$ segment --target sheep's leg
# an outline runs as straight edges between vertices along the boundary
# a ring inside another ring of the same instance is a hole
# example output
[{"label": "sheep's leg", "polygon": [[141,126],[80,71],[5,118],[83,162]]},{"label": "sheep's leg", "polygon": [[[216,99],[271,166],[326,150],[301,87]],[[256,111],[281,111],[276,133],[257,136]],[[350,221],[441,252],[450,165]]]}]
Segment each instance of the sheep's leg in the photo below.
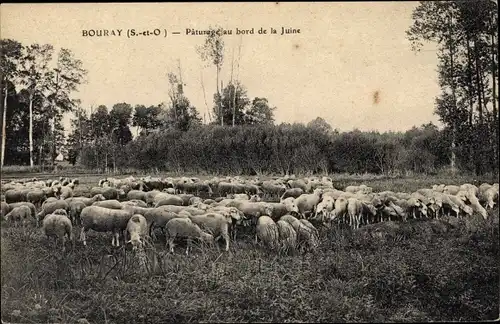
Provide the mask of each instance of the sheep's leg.
[{"label": "sheep's leg", "polygon": [[86,246],[87,245],[86,240],[85,229],[86,228],[82,227],[80,233],[80,241],[82,241],[84,246]]},{"label": "sheep's leg", "polygon": [[229,251],[229,234],[227,232],[221,235],[224,237],[225,243],[225,251]]},{"label": "sheep's leg", "polygon": [[64,253],[66,249],[66,238],[63,234],[62,241],[62,252]]},{"label": "sheep's leg", "polygon": [[191,244],[191,240],[189,237],[187,240],[187,245],[186,250],[185,254],[186,252],[186,257],[189,253],[189,251]]},{"label": "sheep's leg", "polygon": [[168,239],[167,245],[169,248],[170,253],[174,253],[174,238],[172,237]]}]

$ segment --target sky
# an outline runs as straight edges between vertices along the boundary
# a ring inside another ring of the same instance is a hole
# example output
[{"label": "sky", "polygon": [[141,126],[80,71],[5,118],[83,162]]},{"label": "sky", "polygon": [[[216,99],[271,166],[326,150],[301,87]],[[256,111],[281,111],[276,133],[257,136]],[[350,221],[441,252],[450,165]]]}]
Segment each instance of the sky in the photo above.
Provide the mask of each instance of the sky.
[{"label": "sky", "polygon": [[[87,80],[72,97],[81,99],[83,108],[90,112],[91,106],[105,105],[110,109],[116,103],[125,102],[134,106],[138,104],[149,106],[168,101],[168,72],[178,72],[180,63],[185,94],[203,117],[208,118],[206,100],[211,110],[213,94],[216,90],[215,67],[204,63],[195,49],[205,41],[204,35],[186,35],[186,29],[206,30],[211,26],[219,26],[227,30],[232,30],[233,34],[224,36],[225,54],[221,78],[225,85],[230,79],[233,60],[233,78],[238,79],[246,87],[249,98],[266,97],[271,105],[276,107],[275,122],[308,122],[318,117],[325,119],[332,127],[342,131],[350,131],[356,128],[365,131],[404,131],[424,123],[433,122],[439,125],[438,118],[433,114],[435,97],[439,94],[437,79],[437,58],[434,45],[429,44],[419,53],[413,52],[404,32],[412,25],[411,14],[418,2],[391,2],[215,3],[111,3],[3,4],[0,8],[0,37],[14,39],[25,45],[51,43],[57,50],[64,48],[70,49],[88,71]],[[121,30],[121,36],[83,37],[83,30]],[[159,29],[162,35],[126,37],[131,28],[138,32]],[[300,29],[300,33],[281,35],[282,27]],[[254,34],[236,35],[236,29],[254,29]],[[63,119],[68,132],[70,115]],[[260,28],[267,30],[267,34],[258,34]],[[270,34],[271,27],[276,30],[277,34]],[[181,34],[172,35],[176,30]]]}]

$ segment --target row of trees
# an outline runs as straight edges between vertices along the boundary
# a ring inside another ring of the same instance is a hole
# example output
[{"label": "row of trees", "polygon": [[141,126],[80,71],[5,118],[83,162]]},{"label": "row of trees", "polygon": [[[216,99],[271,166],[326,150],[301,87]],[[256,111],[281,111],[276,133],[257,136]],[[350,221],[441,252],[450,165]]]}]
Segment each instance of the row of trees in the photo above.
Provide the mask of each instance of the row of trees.
[{"label": "row of trees", "polygon": [[478,174],[492,168],[498,170],[498,146],[499,130],[497,101],[498,49],[498,4],[490,0],[479,0],[477,1],[422,1],[413,12],[413,24],[406,32],[415,52],[421,50],[424,42],[432,42],[437,44],[439,83],[442,92],[436,100],[436,108],[435,112],[451,134],[450,148],[451,152],[451,168],[456,170],[458,155],[465,155],[469,157],[459,165]]},{"label": "row of trees", "polygon": [[61,146],[64,141],[64,128],[61,123],[63,114],[73,110],[79,105],[79,101],[70,97],[85,80],[87,72],[82,66],[82,62],[74,57],[71,51],[63,48],[59,50],[55,58],[55,48],[49,44],[42,45],[36,44],[25,46],[15,40],[7,39],[1,39],[1,62],[0,66],[2,79],[2,128],[1,165],[7,162],[14,164],[20,164],[27,159],[32,167],[37,159],[40,164],[47,156],[52,164],[57,154],[56,148]]},{"label": "row of trees", "polygon": [[[207,125],[182,131],[174,128],[142,135],[119,149],[114,160],[118,169],[162,170],[180,172],[198,172],[246,174],[329,172],[365,173],[363,172],[391,174],[408,172],[429,173],[437,172],[449,163],[449,135],[447,131],[439,131],[435,125],[429,124],[414,128],[404,133],[384,133],[355,131],[340,133],[334,129],[323,119],[318,118],[305,125],[301,123],[273,125],[269,124],[233,126]],[[85,146],[82,150],[82,163],[89,168],[105,169],[102,162],[103,151],[95,144]]]}]

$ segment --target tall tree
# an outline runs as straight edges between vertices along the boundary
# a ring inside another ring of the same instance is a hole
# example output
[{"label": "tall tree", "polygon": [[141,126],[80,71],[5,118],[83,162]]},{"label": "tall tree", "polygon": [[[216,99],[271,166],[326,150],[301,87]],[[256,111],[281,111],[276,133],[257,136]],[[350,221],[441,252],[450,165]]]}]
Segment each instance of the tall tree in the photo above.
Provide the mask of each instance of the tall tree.
[{"label": "tall tree", "polygon": [[[461,35],[460,31],[457,27],[458,9],[456,3],[452,1],[431,2],[420,2],[420,4],[414,11],[412,15],[414,22],[410,29],[405,32],[412,43],[412,49],[419,51],[423,45],[423,41],[432,42],[436,42],[439,46],[438,51],[442,62],[444,61],[445,68],[440,71],[447,74],[441,78],[441,86],[444,91],[450,91],[451,97],[447,100],[451,117],[457,112],[457,97],[456,72],[457,48]],[[454,118],[448,125],[451,129],[452,136],[451,147],[450,167],[452,172],[456,172],[456,143],[457,123]]]},{"label": "tall tree", "polygon": [[[217,27],[214,28],[210,26],[209,28],[210,32],[207,36],[203,45],[197,47],[197,51],[201,57],[202,60],[206,62],[211,62],[216,68],[216,86],[217,90],[216,94],[216,98],[220,97],[219,83],[220,75],[224,60],[224,48],[225,44],[222,35],[221,28]],[[224,123],[224,119],[222,117],[220,120],[222,126]],[[220,111],[222,107],[218,107]],[[219,113],[220,116],[224,115]]]},{"label": "tall tree", "polygon": [[[49,85],[47,98],[49,103],[49,108],[46,113],[48,113],[50,119],[51,133],[54,133],[56,124],[61,123],[63,114],[76,108],[75,100],[71,98],[71,92],[78,91],[78,86],[84,82],[87,72],[83,67],[83,62],[75,58],[73,53],[69,49],[62,48],[58,54],[56,68],[48,72],[49,80]],[[50,146],[52,155],[51,162],[53,163],[56,155],[55,153],[56,141],[52,141]],[[52,138],[56,139],[56,134],[52,134]]]},{"label": "tall tree", "polygon": [[129,127],[131,119],[132,111],[132,105],[125,103],[119,103],[115,104],[109,114],[110,124],[112,128],[112,132],[114,141],[119,144],[124,145],[132,139],[132,135]]},{"label": "tall tree", "polygon": [[44,93],[48,87],[48,81],[50,77],[49,72],[49,64],[52,58],[53,52],[53,46],[49,44],[41,45],[37,44],[33,44],[24,48],[21,60],[21,67],[19,73],[20,83],[25,86],[29,94],[29,132],[30,154],[30,166],[34,167],[33,154],[33,103],[36,95]]},{"label": "tall tree", "polygon": [[1,51],[0,52],[0,73],[3,77],[2,82],[4,99],[2,109],[2,127],[1,160],[0,166],[3,167],[5,159],[6,133],[8,98],[13,90],[15,94],[15,88],[13,85],[13,81],[16,77],[18,61],[21,57],[22,49],[21,43],[11,39],[1,39],[0,44]]}]

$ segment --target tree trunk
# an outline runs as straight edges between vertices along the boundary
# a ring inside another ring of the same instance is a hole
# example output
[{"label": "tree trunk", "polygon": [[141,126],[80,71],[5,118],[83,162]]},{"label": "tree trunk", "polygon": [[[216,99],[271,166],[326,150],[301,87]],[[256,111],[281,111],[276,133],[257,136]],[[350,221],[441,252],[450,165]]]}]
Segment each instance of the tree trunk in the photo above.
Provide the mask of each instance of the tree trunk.
[{"label": "tree trunk", "polygon": [[3,108],[2,127],[2,140],[1,159],[1,165],[3,168],[4,164],[5,156],[6,134],[6,120],[7,106],[8,86],[7,82],[5,82],[5,89],[4,104]]},{"label": "tree trunk", "polygon": [[33,158],[33,94],[30,94],[29,103],[29,137],[30,157],[30,167],[32,167],[32,169],[34,165]]},{"label": "tree trunk", "polygon": [[[454,58],[453,41],[451,31],[449,36],[450,40],[450,53],[451,75],[451,86],[453,102],[453,113],[456,114],[456,106],[457,102],[456,97],[456,90],[454,78]],[[451,154],[450,163],[450,168],[453,175],[456,173],[456,137],[457,125],[456,118],[454,118],[452,124]],[[450,21],[450,27],[452,22]],[[452,20],[452,18],[449,19]]]},{"label": "tree trunk", "polygon": [[234,128],[235,124],[235,120],[236,106],[236,97],[237,89],[235,84],[233,87],[232,107],[233,105],[233,116],[232,125]]},{"label": "tree trunk", "polygon": [[221,101],[219,87],[219,75],[220,69],[219,71],[219,66],[216,66],[216,84],[218,99],[217,108],[217,112],[218,116],[221,120],[221,125],[223,125],[223,120],[221,112]]},{"label": "tree trunk", "polygon": [[498,144],[499,130],[497,110],[496,91],[496,72],[495,51],[496,47],[495,46],[495,40],[494,38],[495,30],[492,29],[491,36],[491,44],[492,62],[491,67],[492,65],[492,91],[493,113],[493,118],[494,126],[493,124],[495,138],[493,140],[493,159],[495,175],[498,176]]},{"label": "tree trunk", "polygon": [[[469,131],[473,131],[473,124],[474,102],[474,93],[473,84],[472,71],[473,65],[471,56],[470,41],[469,34],[466,34],[467,56],[467,62],[468,66],[467,70],[468,78],[468,85],[469,107]],[[473,142],[469,138],[467,141],[468,146],[467,151],[468,149],[468,153],[469,163],[471,163],[474,159],[474,147]]]},{"label": "tree trunk", "polygon": [[224,123],[224,115],[222,109],[223,105],[222,107],[222,92],[224,91],[223,82],[221,79],[221,84],[220,91],[221,89],[220,98],[220,104],[219,102],[220,107],[219,110],[220,108],[221,120],[221,124],[223,127]]},{"label": "tree trunk", "polygon": [[477,149],[476,152],[476,158],[474,159],[476,167],[475,169],[476,175],[482,175],[483,154],[483,150],[481,136],[483,132],[483,119],[484,121],[483,106],[484,103],[483,98],[483,90],[481,77],[480,64],[480,60],[477,42],[477,38],[473,40],[474,44],[475,67],[476,81],[477,90],[478,108],[478,125],[476,128],[475,144]]}]

